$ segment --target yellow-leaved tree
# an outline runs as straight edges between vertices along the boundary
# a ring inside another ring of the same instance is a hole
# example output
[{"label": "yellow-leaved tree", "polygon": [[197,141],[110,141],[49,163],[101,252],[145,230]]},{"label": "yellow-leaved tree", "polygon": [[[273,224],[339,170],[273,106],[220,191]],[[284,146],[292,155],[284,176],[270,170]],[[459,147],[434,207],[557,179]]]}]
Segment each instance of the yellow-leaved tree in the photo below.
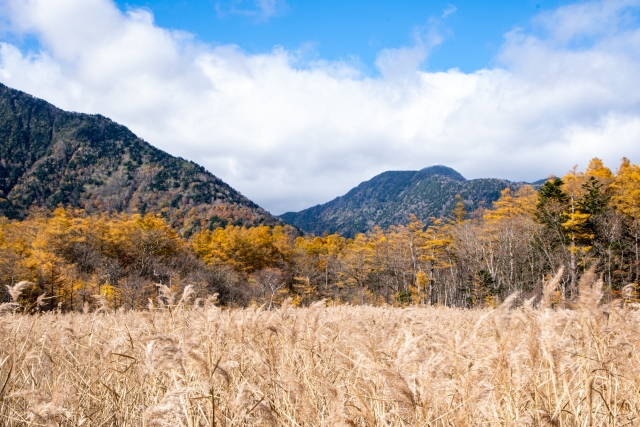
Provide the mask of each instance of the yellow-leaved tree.
[{"label": "yellow-leaved tree", "polygon": [[611,200],[616,209],[627,217],[630,225],[630,230],[633,236],[634,241],[635,263],[634,261],[635,281],[640,277],[640,255],[638,245],[640,237],[640,167],[630,162],[628,158],[623,158],[622,163],[616,174],[615,179],[611,185],[613,189],[613,194]]},{"label": "yellow-leaved tree", "polygon": [[431,225],[422,234],[419,259],[424,263],[425,267],[424,275],[420,277],[420,281],[425,286],[429,287],[423,291],[426,295],[427,302],[431,303],[434,300],[436,292],[440,301],[447,298],[447,289],[442,286],[438,286],[438,272],[443,269],[452,268],[454,264],[454,259],[452,247],[453,243],[453,238],[451,234],[451,223],[442,219],[431,218]]}]

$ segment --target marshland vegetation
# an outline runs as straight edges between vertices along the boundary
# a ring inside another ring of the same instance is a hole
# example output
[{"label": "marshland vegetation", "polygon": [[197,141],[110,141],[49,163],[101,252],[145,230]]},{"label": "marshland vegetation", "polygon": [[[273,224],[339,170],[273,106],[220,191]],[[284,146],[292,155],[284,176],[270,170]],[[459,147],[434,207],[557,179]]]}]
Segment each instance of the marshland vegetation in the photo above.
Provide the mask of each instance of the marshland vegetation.
[{"label": "marshland vegetation", "polygon": [[255,306],[242,309],[220,309],[213,297],[206,301],[194,300],[189,286],[181,296],[162,287],[160,298],[145,311],[111,310],[106,304],[87,313],[52,311],[36,314],[22,314],[19,304],[6,303],[0,321],[0,424],[7,426],[41,425],[62,426],[246,426],[251,425],[330,426],[414,425],[445,426],[614,426],[635,425],[640,418],[640,317],[631,286],[623,289],[624,298],[601,305],[603,282],[590,270],[579,282],[580,297],[572,303],[555,300],[562,273],[546,283],[542,297],[523,301],[516,293],[495,309],[465,309],[437,306],[404,308],[344,305],[328,306],[323,300],[304,308],[294,308],[289,300],[273,310]]}]

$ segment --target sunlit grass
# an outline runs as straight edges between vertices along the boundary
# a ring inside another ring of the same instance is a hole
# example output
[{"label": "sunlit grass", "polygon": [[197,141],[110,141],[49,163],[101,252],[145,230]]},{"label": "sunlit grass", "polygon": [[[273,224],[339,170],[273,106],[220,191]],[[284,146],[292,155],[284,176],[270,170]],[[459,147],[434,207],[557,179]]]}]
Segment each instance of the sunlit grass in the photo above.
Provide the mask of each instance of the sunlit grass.
[{"label": "sunlit grass", "polygon": [[[440,307],[406,308],[347,306],[326,307],[322,302],[306,308],[281,307],[270,311],[263,308],[219,309],[212,300],[192,302],[187,294],[177,303],[165,288],[165,303],[146,311],[108,311],[105,307],[89,313],[50,313],[23,315],[17,305],[5,305],[0,321],[0,425],[121,426],[226,426],[263,425],[320,426],[454,426],[497,425],[620,426],[637,424],[640,405],[640,312],[620,301],[602,307],[598,285],[589,274],[581,283],[581,299],[570,309],[548,308],[549,298],[543,298],[535,309],[532,302],[517,303],[515,295],[496,309],[468,310]],[[553,282],[545,290],[548,297],[554,289]]]}]

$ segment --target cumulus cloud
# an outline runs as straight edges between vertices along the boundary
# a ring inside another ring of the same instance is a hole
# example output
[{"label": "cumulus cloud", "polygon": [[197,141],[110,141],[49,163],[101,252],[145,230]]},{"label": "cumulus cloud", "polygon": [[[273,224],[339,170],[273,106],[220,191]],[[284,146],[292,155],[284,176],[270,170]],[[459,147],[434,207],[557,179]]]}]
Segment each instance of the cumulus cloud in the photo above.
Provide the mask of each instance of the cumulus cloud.
[{"label": "cumulus cloud", "polygon": [[[171,153],[196,161],[249,197],[276,214],[326,202],[385,169],[416,169],[435,164],[447,164],[469,177],[502,177],[514,180],[533,180],[566,170],[576,163],[583,165],[596,155],[615,167],[623,155],[640,160],[640,31],[631,16],[638,11],[637,1],[607,0],[570,5],[536,17],[533,32],[513,31],[507,34],[495,67],[466,74],[455,69],[444,72],[425,72],[423,63],[440,36],[428,30],[417,33],[414,46],[389,48],[378,55],[379,76],[369,76],[347,63],[325,61],[305,62],[297,53],[278,48],[262,54],[249,54],[232,45],[212,46],[196,42],[190,34],[161,28],[154,23],[152,13],[145,9],[119,10],[111,0],[6,0],[1,3],[6,38],[0,45],[0,81],[45,99],[65,109],[106,115],[125,125],[151,143]],[[7,40],[35,36],[41,48],[29,51]]]},{"label": "cumulus cloud", "polygon": [[409,47],[389,48],[382,49],[376,57],[375,65],[385,79],[391,79],[401,77],[416,76],[416,72],[427,58],[432,48],[438,45],[443,41],[443,37],[434,26],[430,26],[429,30],[425,32],[418,30],[413,32],[414,45]]}]

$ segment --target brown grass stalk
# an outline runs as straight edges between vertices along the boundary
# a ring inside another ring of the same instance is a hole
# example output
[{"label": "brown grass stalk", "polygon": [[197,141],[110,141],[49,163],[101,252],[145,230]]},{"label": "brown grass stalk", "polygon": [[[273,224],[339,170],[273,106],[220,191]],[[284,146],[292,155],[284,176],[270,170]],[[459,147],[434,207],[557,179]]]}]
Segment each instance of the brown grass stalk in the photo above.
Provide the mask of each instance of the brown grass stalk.
[{"label": "brown grass stalk", "polygon": [[19,310],[6,311],[0,318],[0,426],[250,426],[255,425],[284,426],[627,426],[640,424],[640,312],[628,304],[599,304],[600,285],[594,274],[587,274],[580,284],[581,299],[571,308],[548,308],[558,280],[548,282],[540,308],[529,303],[513,308],[516,297],[507,299],[498,309],[466,310],[442,307],[411,308],[332,306],[319,303],[307,308],[294,308],[287,304],[278,309],[251,308],[222,310],[211,303],[189,304],[190,294],[183,295],[177,305],[175,295],[165,292],[165,303],[141,312],[99,308],[87,313],[50,313],[25,314]]}]

